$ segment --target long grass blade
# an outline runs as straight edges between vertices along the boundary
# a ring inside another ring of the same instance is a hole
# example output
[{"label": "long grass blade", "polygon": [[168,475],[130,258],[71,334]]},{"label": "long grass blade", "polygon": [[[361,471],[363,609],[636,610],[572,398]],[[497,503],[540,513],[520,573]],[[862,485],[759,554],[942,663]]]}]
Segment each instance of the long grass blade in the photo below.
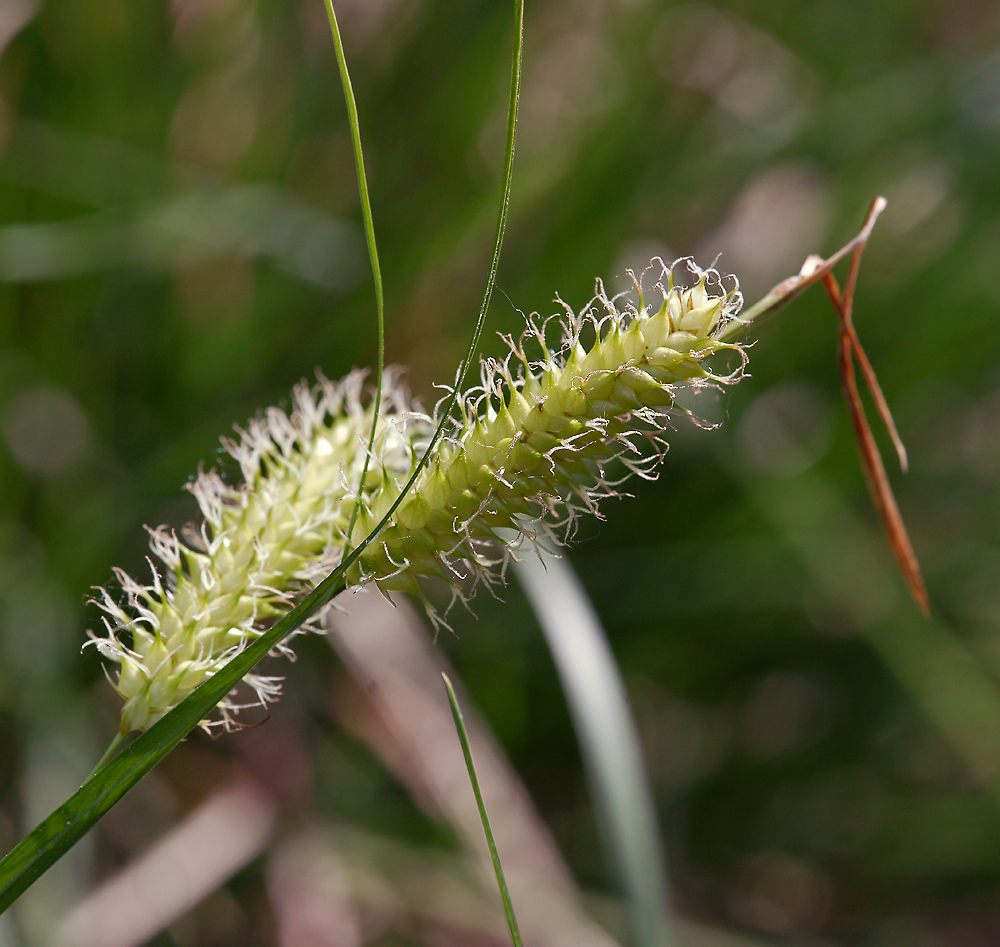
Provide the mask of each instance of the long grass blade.
[{"label": "long grass blade", "polygon": [[491,857],[510,933],[514,947],[523,947],[512,903],[482,794],[462,714],[451,682],[447,675],[442,673],[444,683],[470,778]]},{"label": "long grass blade", "polygon": [[384,304],[383,287],[374,228],[373,217],[367,183],[357,107],[333,1],[325,0],[345,102],[354,154],[362,215],[375,290],[378,342],[376,385],[372,422],[363,468],[358,485],[358,497],[354,507],[347,532],[348,537],[352,536],[361,505],[361,493],[367,478],[377,430],[381,401],[384,367],[385,334],[384,329]]},{"label": "long grass blade", "polygon": [[668,904],[666,863],[636,727],[628,705],[624,685],[603,629],[583,587],[565,559],[542,552],[542,560],[530,555],[514,564],[516,574],[536,614],[554,659],[588,771],[609,854],[616,864],[627,899],[634,940],[637,947],[661,947],[674,942]]},{"label": "long grass blade", "polygon": [[444,421],[453,411],[479,343],[496,280],[500,253],[506,226],[512,185],[513,163],[522,67],[524,0],[514,0],[515,19],[511,77],[501,199],[489,272],[472,338],[457,375],[455,386],[445,404],[441,414],[442,420],[413,478],[426,463],[432,449],[443,430]]}]

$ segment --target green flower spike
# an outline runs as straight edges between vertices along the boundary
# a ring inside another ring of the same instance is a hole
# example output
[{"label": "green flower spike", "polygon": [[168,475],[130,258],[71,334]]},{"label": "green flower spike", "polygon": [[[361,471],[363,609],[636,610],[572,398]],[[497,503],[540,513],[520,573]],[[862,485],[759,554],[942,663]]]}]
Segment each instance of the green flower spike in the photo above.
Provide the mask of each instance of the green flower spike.
[{"label": "green flower spike", "polygon": [[[375,581],[380,587],[418,593],[417,576],[434,574],[461,589],[470,564],[477,577],[489,581],[505,549],[495,530],[516,528],[524,539],[543,533],[563,544],[572,538],[576,519],[581,512],[599,515],[598,502],[632,473],[651,478],[667,446],[663,432],[669,424],[678,389],[735,382],[742,376],[746,358],[740,346],[718,341],[717,336],[742,303],[734,277],[729,290],[715,271],[704,272],[684,259],[696,282],[689,290],[674,286],[673,269],[657,259],[659,306],[653,311],[644,304],[640,282],[633,277],[636,291],[609,298],[599,280],[595,296],[579,316],[564,304],[560,344],[554,352],[547,347],[545,328],[528,319],[528,329],[518,342],[506,339],[512,351],[504,362],[484,361],[482,386],[459,396],[463,413],[377,543],[370,545],[349,575],[355,583]],[[398,478],[376,494],[355,528],[354,542],[375,526],[397,497],[406,479]],[[713,373],[705,361],[724,348],[740,353],[739,367],[724,376]],[[543,358],[531,361],[524,349],[534,343]],[[616,466],[624,467],[624,477],[608,478]],[[593,338],[588,350],[583,339],[588,333]]]},{"label": "green flower spike", "polygon": [[[420,576],[439,576],[462,598],[480,581],[493,582],[512,547],[541,538],[567,543],[581,513],[599,515],[598,504],[632,474],[652,478],[667,446],[665,432],[677,413],[691,414],[675,405],[678,390],[734,383],[744,375],[745,349],[718,339],[742,303],[735,279],[681,260],[695,284],[687,289],[674,284],[674,265],[652,262],[659,299],[655,309],[645,303],[640,281],[633,277],[634,291],[609,297],[598,280],[595,296],[579,315],[563,303],[558,347],[547,346],[548,326],[528,318],[528,328],[503,362],[483,361],[481,386],[459,394],[460,418],[450,420],[436,453],[375,543],[371,543],[348,573],[351,583],[420,594]],[[120,668],[115,688],[124,699],[121,733],[150,726],[287,610],[297,594],[324,577],[380,520],[400,493],[437,424],[414,405],[391,369],[384,380],[379,429],[365,482],[358,491],[373,408],[363,402],[361,372],[340,381],[297,386],[291,415],[272,407],[223,445],[242,468],[243,485],[229,487],[215,471],[201,472],[191,485],[205,522],[181,538],[164,527],[151,531],[151,550],[166,568],[146,586],[117,571],[127,602],[123,608],[103,589],[98,604],[106,613],[106,636],[92,636],[95,646]],[[279,679],[248,675],[258,705],[277,698]],[[716,374],[706,361],[723,349],[736,352],[739,364],[729,373]],[[205,723],[231,726],[240,703],[232,695],[219,706],[220,720]],[[361,508],[350,538],[346,534],[356,502]],[[518,537],[512,545],[501,540],[500,533],[514,529]],[[525,349],[534,346],[542,357],[532,360]]]}]

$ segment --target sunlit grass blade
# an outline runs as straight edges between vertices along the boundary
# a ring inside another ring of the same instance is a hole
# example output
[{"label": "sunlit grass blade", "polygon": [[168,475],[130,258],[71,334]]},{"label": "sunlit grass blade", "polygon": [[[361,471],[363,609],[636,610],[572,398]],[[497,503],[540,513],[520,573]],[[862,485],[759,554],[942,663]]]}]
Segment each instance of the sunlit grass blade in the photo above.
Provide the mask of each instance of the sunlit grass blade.
[{"label": "sunlit grass blade", "polygon": [[667,892],[667,875],[653,801],[642,757],[638,735],[618,668],[596,613],[579,580],[566,560],[544,552],[542,561],[531,555],[515,563],[515,572],[535,612],[555,662],[585,760],[609,852],[619,872],[628,903],[635,944],[639,947],[660,947],[673,942]]},{"label": "sunlit grass blade", "polygon": [[429,461],[455,403],[478,344],[494,286],[510,200],[515,135],[520,84],[523,37],[523,0],[515,0],[515,29],[502,191],[493,252],[484,295],[471,342],[459,371],[456,386],[441,415],[441,421],[425,451],[396,500],[373,530],[348,554],[340,565],[291,611],[112,760],[96,770],[82,787],[0,861],[0,909],[1,913],[100,820],[106,812],[185,737],[271,649],[298,628],[345,587],[344,574],[386,526]]},{"label": "sunlit grass blade", "polygon": [[497,880],[512,941],[515,947],[521,947],[522,942],[507,885],[482,795],[462,714],[452,685],[447,675],[442,672],[442,678],[444,682],[478,808]]},{"label": "sunlit grass blade", "polygon": [[383,384],[385,340],[384,331],[384,303],[383,288],[371,206],[367,183],[357,107],[334,6],[332,0],[325,0],[343,90],[355,160],[359,195],[370,263],[375,288],[378,342],[376,388],[371,429],[362,471],[358,484],[358,499],[355,504],[347,532],[348,538],[352,535],[360,509],[362,488],[366,481],[377,431]]}]

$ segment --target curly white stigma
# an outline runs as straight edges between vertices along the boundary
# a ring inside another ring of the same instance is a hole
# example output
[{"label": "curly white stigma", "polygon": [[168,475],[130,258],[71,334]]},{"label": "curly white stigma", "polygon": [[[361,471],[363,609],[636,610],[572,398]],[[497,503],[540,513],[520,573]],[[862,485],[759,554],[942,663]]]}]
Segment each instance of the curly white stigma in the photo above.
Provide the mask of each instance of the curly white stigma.
[{"label": "curly white stigma", "polygon": [[[679,388],[732,383],[742,377],[746,353],[737,345],[718,341],[722,329],[742,305],[735,281],[683,260],[695,281],[690,289],[675,286],[672,267],[656,259],[657,308],[646,305],[638,279],[633,293],[609,297],[598,280],[596,295],[579,315],[563,303],[561,338],[555,351],[546,344],[546,325],[532,321],[503,362],[483,361],[481,386],[459,394],[461,420],[450,420],[438,449],[388,523],[348,572],[349,582],[416,592],[420,576],[439,575],[461,596],[479,580],[491,581],[508,550],[496,532],[511,529],[532,540],[542,533],[566,542],[581,511],[599,515],[597,504],[631,474],[652,478],[667,446],[665,438]],[[222,445],[240,466],[243,484],[230,487],[216,471],[201,472],[190,485],[205,520],[182,538],[164,526],[151,531],[151,551],[163,563],[163,577],[152,563],[152,584],[143,584],[116,570],[127,601],[123,607],[103,588],[98,603],[105,613],[106,636],[91,635],[101,653],[120,666],[114,686],[124,700],[121,733],[151,726],[288,610],[297,594],[326,576],[339,563],[348,540],[354,547],[375,527],[401,493],[436,425],[414,405],[391,370],[384,380],[378,433],[365,484],[359,486],[374,406],[363,401],[362,374],[295,388],[291,414],[273,407]],[[253,675],[245,678],[261,705],[278,696],[280,680]],[[713,372],[705,361],[725,348],[738,353],[738,366],[723,375]],[[241,706],[233,694],[219,705],[220,722],[228,726]],[[356,501],[361,505],[352,536],[346,534]],[[527,346],[536,347],[541,358],[529,359]]]}]

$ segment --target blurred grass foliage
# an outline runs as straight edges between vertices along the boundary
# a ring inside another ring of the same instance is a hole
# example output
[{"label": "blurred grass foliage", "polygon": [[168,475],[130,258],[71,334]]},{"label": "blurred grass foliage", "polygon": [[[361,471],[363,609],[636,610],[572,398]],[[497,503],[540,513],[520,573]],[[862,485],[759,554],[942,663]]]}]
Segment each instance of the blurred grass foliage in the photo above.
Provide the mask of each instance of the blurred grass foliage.
[{"label": "blurred grass foliage", "polygon": [[[716,925],[681,930],[692,944],[724,943],[719,926],[804,942],[957,947],[1000,940],[1000,178],[1000,8],[987,0],[665,3],[660,0],[534,0],[527,8],[524,82],[511,218],[489,328],[517,332],[521,310],[549,312],[554,291],[580,307],[600,274],[615,286],[627,266],[688,253],[738,274],[751,301],[813,252],[830,251],[853,235],[874,193],[890,199],[862,265],[855,319],[910,450],[912,473],[893,477],[938,616],[926,625],[907,601],[870,510],[836,376],[834,316],[817,289],[765,327],[751,353],[752,378],[699,412],[726,422],[714,433],[680,425],[659,483],[632,485],[635,498],[606,506],[607,522],[587,524],[571,557],[612,639],[645,740],[679,913]],[[218,463],[218,437],[320,367],[330,378],[375,361],[374,321],[347,126],[321,0],[5,0],[0,15],[0,845],[4,850],[79,785],[113,731],[118,708],[93,653],[78,650],[98,614],[84,600],[115,564],[141,573],[145,524],[185,523],[194,505],[178,488],[201,462]],[[0,943],[33,945],[70,933],[96,883],[135,861],[175,825],[210,848],[206,823],[220,797],[242,814],[243,845],[148,936],[158,945],[497,943],[463,849],[462,825],[398,738],[418,692],[392,691],[354,651],[303,639],[283,699],[263,726],[213,742],[192,736],[0,923]],[[495,0],[347,0],[337,4],[358,100],[385,283],[388,354],[427,403],[454,376],[487,269],[503,142],[510,41],[508,4]],[[618,931],[613,881],[603,858],[564,699],[532,612],[513,583],[500,603],[482,595],[430,655],[450,660],[513,763],[599,919]]]}]

